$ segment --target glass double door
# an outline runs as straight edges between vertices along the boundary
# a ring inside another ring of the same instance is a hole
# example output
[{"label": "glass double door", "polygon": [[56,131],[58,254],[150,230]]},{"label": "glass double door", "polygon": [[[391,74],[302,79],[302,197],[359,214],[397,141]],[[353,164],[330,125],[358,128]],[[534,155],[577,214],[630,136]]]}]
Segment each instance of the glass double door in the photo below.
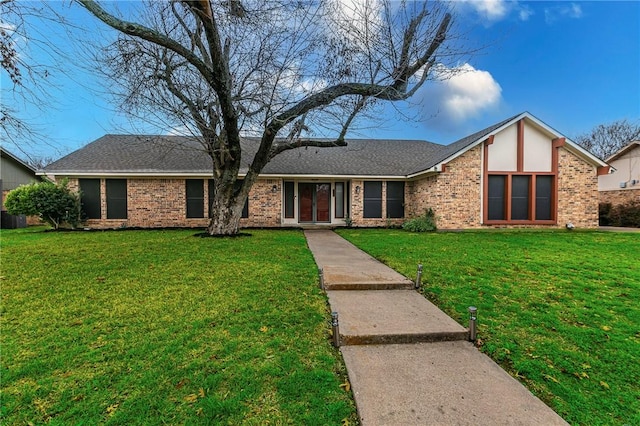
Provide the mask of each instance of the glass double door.
[{"label": "glass double door", "polygon": [[299,222],[331,222],[331,183],[298,183],[299,199]]}]

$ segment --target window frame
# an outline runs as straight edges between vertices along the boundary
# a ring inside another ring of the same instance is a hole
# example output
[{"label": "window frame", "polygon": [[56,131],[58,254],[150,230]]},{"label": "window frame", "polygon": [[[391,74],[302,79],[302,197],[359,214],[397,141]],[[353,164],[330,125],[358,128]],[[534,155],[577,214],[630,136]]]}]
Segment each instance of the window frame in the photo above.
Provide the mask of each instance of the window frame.
[{"label": "window frame", "polygon": [[[557,224],[557,176],[556,172],[489,172],[485,174],[485,189],[483,197],[484,206],[483,223],[487,225],[530,225],[534,224],[545,225],[553,225]],[[528,187],[528,194],[527,219],[511,219],[512,215],[513,195],[512,197],[513,185],[513,177],[518,177],[520,176],[529,178]],[[489,182],[491,176],[505,176],[503,200],[504,204],[504,219],[489,219]],[[537,190],[537,176],[547,176],[551,178],[549,199],[551,219],[536,219],[537,200],[543,197],[538,197]]]},{"label": "window frame", "polygon": [[[124,220],[128,219],[128,183],[127,179],[105,179],[106,205],[106,218],[116,220]],[[114,195],[115,190],[120,190],[123,188],[118,186],[123,184],[124,192],[124,197],[120,196],[120,192]],[[122,215],[120,209],[124,208],[124,215]],[[125,205],[117,205],[123,201]],[[115,208],[110,209],[110,205]]]},{"label": "window frame", "polygon": [[[87,219],[102,219],[101,184],[101,179],[97,178],[78,178],[78,185],[80,192],[81,209],[83,216]],[[97,195],[95,192],[95,184],[97,184]],[[84,209],[87,205],[91,207],[86,210]],[[89,213],[97,213],[97,216],[94,214]],[[88,186],[94,186],[91,188]],[[97,202],[97,205],[94,203]]]},{"label": "window frame", "polygon": [[[363,208],[362,213],[363,215],[363,219],[382,219],[383,217],[382,213],[383,199],[383,181],[363,181]],[[379,186],[380,190],[379,197],[373,197],[369,196],[367,199],[367,192],[372,193],[370,192],[374,190],[374,186]],[[367,207],[368,205],[370,210],[372,203],[377,203],[373,206],[375,207],[375,211],[367,215]],[[372,213],[378,213],[378,205],[379,203],[379,215],[372,215]],[[367,191],[367,186],[369,186],[369,191]]]},{"label": "window frame", "polygon": [[204,179],[185,179],[185,215],[187,219],[201,219],[205,217],[204,200]]},{"label": "window frame", "polygon": [[[392,219],[401,219],[405,217],[405,190],[406,186],[404,181],[386,181],[386,214],[387,218]],[[401,187],[400,198],[391,196],[390,186],[394,187],[397,183]],[[390,211],[394,210],[398,205],[401,212],[402,212],[400,216],[391,216]]]}]

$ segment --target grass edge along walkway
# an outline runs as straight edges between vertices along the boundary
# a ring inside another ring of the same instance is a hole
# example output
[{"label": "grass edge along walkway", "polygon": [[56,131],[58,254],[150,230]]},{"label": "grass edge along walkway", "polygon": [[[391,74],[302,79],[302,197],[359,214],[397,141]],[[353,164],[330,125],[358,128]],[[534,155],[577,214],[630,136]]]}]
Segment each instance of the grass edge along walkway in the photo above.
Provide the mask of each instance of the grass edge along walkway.
[{"label": "grass edge along walkway", "polygon": [[480,348],[571,424],[640,424],[640,309],[637,303],[640,298],[640,271],[636,256],[640,249],[640,239],[633,233],[568,232],[564,231],[479,231],[414,234],[399,230],[346,229],[336,231],[352,243],[406,276],[415,277],[417,263],[424,264],[423,294],[463,325],[468,321],[467,307],[475,304],[479,309]]},{"label": "grass edge along walkway", "polygon": [[196,238],[193,231],[44,232],[28,229],[2,232],[2,320],[2,423],[6,425],[35,423],[72,424],[337,424],[357,421],[352,395],[345,391],[346,372],[339,353],[330,344],[326,295],[318,288],[316,267],[301,231],[250,231],[251,237],[230,239]]}]

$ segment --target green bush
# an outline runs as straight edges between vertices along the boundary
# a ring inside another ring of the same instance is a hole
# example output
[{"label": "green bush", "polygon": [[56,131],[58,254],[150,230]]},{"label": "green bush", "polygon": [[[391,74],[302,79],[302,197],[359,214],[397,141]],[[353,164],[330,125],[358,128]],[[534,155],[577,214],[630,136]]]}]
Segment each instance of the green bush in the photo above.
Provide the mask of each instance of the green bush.
[{"label": "green bush", "polygon": [[411,219],[405,222],[402,226],[402,228],[408,231],[413,232],[426,232],[433,231],[437,230],[435,213],[432,208],[428,208],[423,216]]},{"label": "green bush", "polygon": [[609,203],[600,203],[599,208],[599,222],[601,226],[635,227],[640,227],[640,200],[632,200],[626,203],[613,206]]},{"label": "green bush", "polygon": [[81,207],[80,198],[78,194],[71,191],[66,180],[58,184],[46,181],[21,186],[13,190],[8,193],[5,202],[5,206],[9,214],[18,215],[37,216],[55,229],[67,225],[72,228],[76,228],[81,223]]},{"label": "green bush", "polygon": [[612,203],[600,203],[599,206],[599,225],[602,226],[610,226],[611,224],[610,215],[612,207]]}]

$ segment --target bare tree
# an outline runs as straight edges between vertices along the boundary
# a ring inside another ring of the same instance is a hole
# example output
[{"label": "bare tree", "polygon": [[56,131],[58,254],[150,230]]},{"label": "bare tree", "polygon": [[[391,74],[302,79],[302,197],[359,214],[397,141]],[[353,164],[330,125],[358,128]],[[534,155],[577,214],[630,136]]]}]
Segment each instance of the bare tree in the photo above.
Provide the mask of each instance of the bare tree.
[{"label": "bare tree", "polygon": [[623,119],[607,124],[601,124],[593,128],[591,131],[581,134],[575,138],[575,141],[590,152],[602,159],[606,159],[634,140],[640,140],[640,122],[634,123]]},{"label": "bare tree", "polygon": [[[50,30],[48,23],[57,26],[65,20],[45,2],[32,2],[13,0],[0,0],[0,67],[3,71],[2,78],[0,102],[0,136],[4,143],[10,145],[27,157],[31,157],[30,149],[39,144],[50,144],[49,139],[39,131],[37,120],[24,114],[24,107],[28,105],[40,109],[44,112],[52,107],[48,101],[50,92],[57,88],[51,76],[65,72],[61,64],[67,57],[54,43],[49,42],[48,35]],[[36,52],[45,54],[40,56],[40,62],[33,57]],[[39,26],[33,24],[37,19]]]},{"label": "bare tree", "polygon": [[[105,76],[111,76],[125,112],[189,130],[211,158],[215,188],[208,233],[221,235],[237,233],[239,218],[250,189],[267,163],[279,153],[302,147],[344,146],[347,132],[358,118],[382,101],[407,100],[428,80],[432,65],[455,59],[457,54],[450,43],[452,18],[446,3],[415,1],[322,0],[306,2],[283,0],[200,0],[145,3],[136,17],[123,18],[120,12],[109,10],[92,0],[77,0],[86,10],[119,33],[118,40],[103,49]],[[253,158],[244,158],[240,142],[243,134],[256,135],[260,139]],[[246,177],[236,184],[241,166],[248,166]]]}]

